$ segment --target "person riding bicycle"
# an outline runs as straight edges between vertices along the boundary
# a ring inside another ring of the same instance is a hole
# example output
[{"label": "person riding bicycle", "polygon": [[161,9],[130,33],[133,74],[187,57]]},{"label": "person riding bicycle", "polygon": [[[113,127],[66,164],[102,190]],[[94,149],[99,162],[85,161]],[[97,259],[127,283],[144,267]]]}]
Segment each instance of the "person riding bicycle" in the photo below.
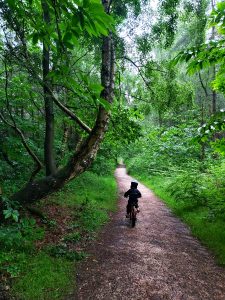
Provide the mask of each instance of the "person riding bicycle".
[{"label": "person riding bicycle", "polygon": [[132,205],[134,205],[136,209],[137,207],[137,212],[139,212],[138,203],[138,198],[142,197],[141,192],[137,189],[138,183],[139,182],[133,181],[132,180],[130,188],[126,193],[125,191],[124,197],[126,197],[126,199],[129,195],[128,203],[126,209],[127,207],[127,212],[126,217],[128,218],[131,211]]}]

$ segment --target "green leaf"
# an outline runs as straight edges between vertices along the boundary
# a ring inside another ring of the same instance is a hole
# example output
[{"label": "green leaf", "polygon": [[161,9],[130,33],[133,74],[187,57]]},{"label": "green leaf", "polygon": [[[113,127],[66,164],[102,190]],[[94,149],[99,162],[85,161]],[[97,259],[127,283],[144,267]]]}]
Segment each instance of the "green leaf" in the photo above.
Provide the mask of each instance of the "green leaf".
[{"label": "green leaf", "polygon": [[78,14],[74,14],[72,18],[72,24],[75,28],[76,27],[80,26],[80,19]]},{"label": "green leaf", "polygon": [[94,22],[93,22],[90,18],[87,22],[85,27],[90,36],[92,36],[92,35],[97,37],[98,35],[98,31],[96,27]]},{"label": "green leaf", "polygon": [[83,0],[83,7],[86,8],[90,5],[90,0]]},{"label": "green leaf", "polygon": [[12,217],[15,222],[18,222],[19,216],[19,215],[18,211],[14,210],[12,214]]},{"label": "green leaf", "polygon": [[67,43],[68,41],[69,43],[72,38],[72,34],[71,31],[67,31],[64,36],[63,38],[63,42]]},{"label": "green leaf", "polygon": [[16,7],[16,3],[15,0],[8,0],[6,1],[11,8],[15,8]]},{"label": "green leaf", "polygon": [[82,11],[79,11],[78,16],[81,27],[82,28],[84,28],[85,24],[84,15]]},{"label": "green leaf", "polygon": [[34,33],[32,39],[33,44],[36,45],[38,42],[39,38],[39,34],[38,33]]},{"label": "green leaf", "polygon": [[11,217],[11,211],[7,210],[3,210],[3,212],[5,219],[9,219],[7,218]]},{"label": "green leaf", "polygon": [[95,24],[95,26],[99,33],[100,33],[106,36],[108,35],[108,32],[105,27],[99,24],[99,22],[94,22]]},{"label": "green leaf", "polygon": [[108,111],[112,110],[111,109],[111,104],[109,102],[102,98],[98,98],[96,99],[98,103],[99,103]]}]

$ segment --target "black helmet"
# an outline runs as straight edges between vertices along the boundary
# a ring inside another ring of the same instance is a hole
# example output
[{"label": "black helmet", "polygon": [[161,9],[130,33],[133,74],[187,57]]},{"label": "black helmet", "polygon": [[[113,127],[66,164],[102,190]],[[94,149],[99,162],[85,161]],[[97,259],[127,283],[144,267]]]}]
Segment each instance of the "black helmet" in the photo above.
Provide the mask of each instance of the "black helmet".
[{"label": "black helmet", "polygon": [[138,182],[136,181],[131,181],[131,188],[137,188],[138,184]]}]

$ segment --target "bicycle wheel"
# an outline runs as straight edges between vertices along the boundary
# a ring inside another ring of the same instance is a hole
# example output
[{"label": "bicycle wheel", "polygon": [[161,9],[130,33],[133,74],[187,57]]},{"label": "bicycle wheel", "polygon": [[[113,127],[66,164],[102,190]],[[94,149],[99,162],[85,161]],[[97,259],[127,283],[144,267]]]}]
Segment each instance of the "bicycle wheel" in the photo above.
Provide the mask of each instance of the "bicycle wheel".
[{"label": "bicycle wheel", "polygon": [[132,228],[135,227],[136,221],[136,214],[134,206],[132,209],[131,216],[131,222]]},{"label": "bicycle wheel", "polygon": [[134,226],[135,228],[136,221],[136,217],[134,216],[132,216],[132,221],[131,219],[132,225],[131,223],[133,229]]}]

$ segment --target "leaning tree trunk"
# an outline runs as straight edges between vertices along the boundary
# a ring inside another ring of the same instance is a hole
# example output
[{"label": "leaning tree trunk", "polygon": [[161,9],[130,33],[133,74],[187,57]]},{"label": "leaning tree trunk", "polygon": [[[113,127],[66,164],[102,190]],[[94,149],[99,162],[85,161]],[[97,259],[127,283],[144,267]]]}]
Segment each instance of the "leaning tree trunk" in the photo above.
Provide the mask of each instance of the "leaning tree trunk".
[{"label": "leaning tree trunk", "polygon": [[27,184],[27,185],[18,192],[12,196],[12,200],[16,200],[23,204],[27,203],[31,203],[48,195],[62,187],[65,183],[72,179],[76,177],[87,169],[90,165],[95,157],[101,142],[107,129],[109,120],[109,113],[102,107],[101,107],[97,118],[95,126],[88,138],[80,147],[76,152],[71,158],[65,167],[58,171],[54,174]]},{"label": "leaning tree trunk", "polygon": [[[12,196],[12,200],[16,200],[23,204],[31,203],[48,195],[62,187],[68,181],[76,177],[87,169],[93,161],[95,157],[108,126],[110,116],[110,112],[106,110],[103,106],[100,106],[94,127],[88,137],[80,146],[68,162],[66,166],[56,172],[56,173],[38,180],[29,183],[23,188]],[[105,99],[107,102],[112,103],[113,99],[114,81],[114,48],[112,34],[107,35],[109,36],[103,38],[102,51],[101,83],[103,87],[101,97]],[[109,3],[110,1],[103,0],[105,1],[103,2],[105,9],[107,8],[106,3]]]}]

